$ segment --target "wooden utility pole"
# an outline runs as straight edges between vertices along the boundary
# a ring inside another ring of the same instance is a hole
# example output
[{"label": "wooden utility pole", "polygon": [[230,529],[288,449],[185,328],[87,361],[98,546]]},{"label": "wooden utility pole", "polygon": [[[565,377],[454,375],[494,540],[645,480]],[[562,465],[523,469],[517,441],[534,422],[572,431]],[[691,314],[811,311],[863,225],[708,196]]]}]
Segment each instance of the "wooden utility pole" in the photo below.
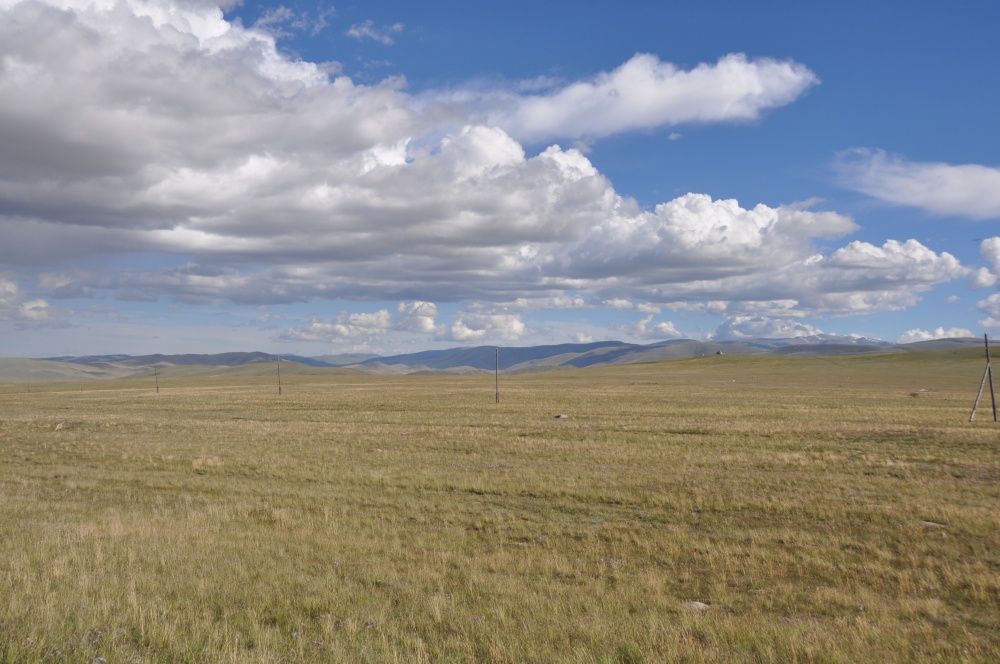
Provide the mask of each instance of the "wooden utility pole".
[{"label": "wooden utility pole", "polygon": [[158,378],[158,372],[156,367],[154,365],[154,377],[156,388],[156,393],[158,394],[160,390],[159,391]]},{"label": "wooden utility pole", "polygon": [[990,387],[993,415],[994,422],[998,421],[998,414],[991,367],[991,361],[988,340],[988,336],[984,333],[984,339],[987,363],[986,368],[976,400],[970,418],[970,422],[973,421],[986,383],[988,378]]},{"label": "wooden utility pole", "polygon": [[989,379],[994,422],[998,421],[998,416],[996,399],[992,375],[991,366],[990,354],[987,335],[984,333],[984,339],[987,362],[987,371]]},{"label": "wooden utility pole", "polygon": [[495,395],[496,403],[500,403],[499,378],[499,349],[496,349],[495,356],[496,360],[495,371]]},{"label": "wooden utility pole", "polygon": [[282,389],[280,371],[280,355],[277,359],[277,369],[278,391],[278,396],[282,395]]}]

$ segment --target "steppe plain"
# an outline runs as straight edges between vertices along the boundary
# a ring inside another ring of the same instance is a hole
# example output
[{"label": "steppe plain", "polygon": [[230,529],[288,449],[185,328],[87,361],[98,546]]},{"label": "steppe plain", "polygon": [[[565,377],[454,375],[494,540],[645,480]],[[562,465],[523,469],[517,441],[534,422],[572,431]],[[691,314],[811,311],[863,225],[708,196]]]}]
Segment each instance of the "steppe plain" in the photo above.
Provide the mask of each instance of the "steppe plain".
[{"label": "steppe plain", "polygon": [[993,422],[988,391],[974,423],[968,419],[985,367],[981,351],[961,350],[852,357],[704,357],[646,364],[501,376],[501,402],[495,404],[493,376],[379,376],[282,364],[283,394],[278,396],[271,366],[169,370],[159,375],[159,394],[151,378],[0,384],[0,661],[213,662],[332,661],[355,662],[791,662],[1000,661],[1000,424]]}]

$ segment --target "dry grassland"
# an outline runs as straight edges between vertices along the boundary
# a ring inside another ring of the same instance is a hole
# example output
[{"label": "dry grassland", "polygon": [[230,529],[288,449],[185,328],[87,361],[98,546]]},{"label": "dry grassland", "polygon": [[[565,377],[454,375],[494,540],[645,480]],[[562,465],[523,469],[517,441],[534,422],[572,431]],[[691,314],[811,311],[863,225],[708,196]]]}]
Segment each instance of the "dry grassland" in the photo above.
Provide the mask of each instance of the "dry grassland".
[{"label": "dry grassland", "polygon": [[33,385],[31,394],[12,384],[0,386],[0,661],[215,662],[329,661],[350,662],[788,662],[997,661],[1000,657],[1000,432],[988,409],[967,422],[984,365],[980,353],[931,353],[853,358],[752,358],[727,356],[502,378],[502,403],[494,404],[492,377],[284,376],[284,395],[277,397],[271,378],[162,379],[158,395],[147,380]]}]

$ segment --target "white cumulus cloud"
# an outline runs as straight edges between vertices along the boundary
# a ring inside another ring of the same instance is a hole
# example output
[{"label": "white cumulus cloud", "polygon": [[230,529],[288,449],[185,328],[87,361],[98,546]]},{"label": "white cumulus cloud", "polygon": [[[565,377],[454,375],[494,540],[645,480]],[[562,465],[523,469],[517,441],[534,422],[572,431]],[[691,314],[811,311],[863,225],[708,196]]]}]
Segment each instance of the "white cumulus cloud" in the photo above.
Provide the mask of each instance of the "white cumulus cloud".
[{"label": "white cumulus cloud", "polygon": [[395,329],[423,333],[432,333],[438,329],[435,323],[438,312],[437,306],[430,302],[416,301],[407,303],[402,301],[398,306],[399,315],[394,324]]},{"label": "white cumulus cloud", "polygon": [[36,299],[21,303],[18,307],[18,315],[23,320],[36,322],[49,320],[51,315],[51,305],[47,302],[41,299]]},{"label": "white cumulus cloud", "polygon": [[522,141],[536,142],[560,138],[598,138],[632,130],[691,123],[746,121],[757,119],[763,112],[792,102],[819,80],[806,66],[794,62],[765,59],[752,60],[741,54],[730,54],[711,64],[703,63],[689,70],[683,70],[650,54],[638,54],[618,68],[546,93],[513,99],[509,107],[491,116],[491,120]]},{"label": "white cumulus cloud", "polygon": [[450,326],[441,338],[459,342],[476,341],[484,341],[490,339],[500,339],[508,341],[515,341],[528,334],[528,329],[518,314],[504,314],[464,313]]},{"label": "white cumulus cloud", "polygon": [[381,43],[385,45],[392,45],[394,42],[393,35],[401,34],[405,26],[399,22],[389,25],[376,27],[373,21],[369,19],[357,24],[353,25],[345,34],[360,40],[370,39]]},{"label": "white cumulus cloud", "polygon": [[334,322],[325,322],[315,319],[308,325],[299,329],[290,329],[276,335],[276,339],[282,341],[310,341],[319,342],[368,341],[382,337],[389,331],[391,323],[391,316],[388,310],[383,309],[372,313],[342,313]]},{"label": "white cumulus cloud", "polygon": [[27,299],[25,292],[15,281],[0,276],[0,320],[8,320],[23,324],[45,323],[53,320],[55,313],[54,308],[46,300],[38,298]]},{"label": "white cumulus cloud", "polygon": [[8,309],[14,305],[18,301],[20,294],[20,290],[16,282],[4,278],[0,278],[0,311]]},{"label": "white cumulus cloud", "polygon": [[1000,293],[996,293],[977,303],[977,309],[988,317],[978,322],[985,327],[992,328],[996,328],[1000,327]]},{"label": "white cumulus cloud", "polygon": [[712,338],[716,340],[735,340],[755,338],[793,338],[804,337],[822,334],[822,330],[801,322],[779,318],[771,318],[763,316],[734,316],[723,322],[717,329]]},{"label": "white cumulus cloud", "polygon": [[837,166],[842,182],[847,187],[894,205],[920,208],[940,216],[962,216],[979,220],[1000,219],[1000,168],[976,164],[952,164],[933,162],[912,162],[898,156],[890,155],[881,150],[855,149],[838,154]]},{"label": "white cumulus cloud", "polygon": [[969,277],[969,284],[972,289],[979,289],[989,287],[995,285],[998,280],[998,276],[986,268],[982,267],[973,271]]},{"label": "white cumulus cloud", "polygon": [[1000,273],[1000,237],[993,237],[984,240],[980,246],[980,255],[988,262],[994,273]]},{"label": "white cumulus cloud", "polygon": [[897,343],[910,343],[937,339],[960,338],[966,338],[975,336],[972,332],[964,328],[953,327],[949,328],[938,327],[930,331],[919,329],[912,329],[905,332],[897,339]]},{"label": "white cumulus cloud", "polygon": [[653,340],[675,339],[682,338],[683,334],[678,330],[672,321],[665,321],[653,322],[654,314],[650,314],[630,325],[615,325],[610,328],[634,339],[646,341]]},{"label": "white cumulus cloud", "polygon": [[767,266],[786,264],[811,252],[810,237],[836,237],[856,230],[857,226],[850,217],[830,212],[813,212],[801,205],[773,208],[760,204],[751,209],[743,209],[736,200],[714,200],[708,195],[691,193],[657,206],[653,212],[638,211],[627,200],[613,199],[605,216],[592,224],[580,241],[559,247],[563,255],[554,257],[546,267],[550,272],[589,278],[617,277],[664,283],[679,281],[686,282],[741,273],[751,273]]}]

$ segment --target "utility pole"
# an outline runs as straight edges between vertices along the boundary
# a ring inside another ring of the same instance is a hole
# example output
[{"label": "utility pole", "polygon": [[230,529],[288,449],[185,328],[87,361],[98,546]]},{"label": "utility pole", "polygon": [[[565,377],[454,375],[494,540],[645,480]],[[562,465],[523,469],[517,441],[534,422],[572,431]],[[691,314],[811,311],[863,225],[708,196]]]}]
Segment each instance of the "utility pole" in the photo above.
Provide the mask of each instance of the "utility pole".
[{"label": "utility pole", "polygon": [[987,364],[987,372],[989,376],[989,380],[993,413],[993,418],[995,422],[998,421],[998,416],[996,399],[991,368],[990,352],[988,342],[988,337],[984,332],[984,340],[986,352]]},{"label": "utility pole", "polygon": [[996,400],[992,375],[990,354],[988,340],[988,336],[984,333],[984,340],[986,352],[987,365],[981,384],[969,421],[973,421],[987,380],[989,380],[994,422],[998,421],[998,416]]}]

